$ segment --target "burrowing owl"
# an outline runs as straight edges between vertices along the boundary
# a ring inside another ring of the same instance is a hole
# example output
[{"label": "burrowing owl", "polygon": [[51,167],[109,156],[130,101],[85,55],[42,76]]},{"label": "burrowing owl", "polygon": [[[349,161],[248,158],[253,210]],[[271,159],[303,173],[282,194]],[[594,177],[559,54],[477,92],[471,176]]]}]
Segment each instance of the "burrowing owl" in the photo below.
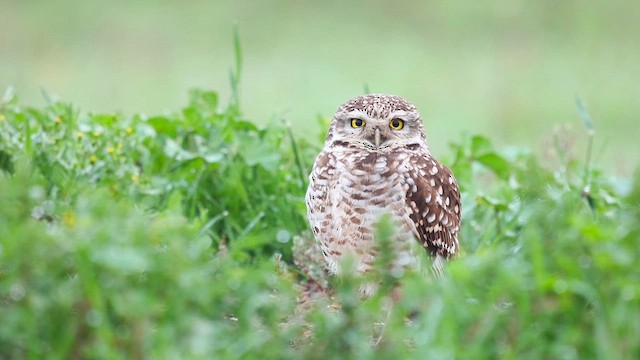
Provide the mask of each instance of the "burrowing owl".
[{"label": "burrowing owl", "polygon": [[398,229],[391,240],[397,255],[391,266],[398,268],[412,266],[417,260],[412,251],[412,243],[416,238],[434,259],[434,269],[441,272],[443,260],[455,255],[459,249],[458,236],[461,217],[460,195],[456,180],[449,169],[440,163],[431,155],[423,128],[423,123],[415,106],[398,96],[372,94],[353,98],[338,108],[328,131],[323,149],[315,161],[306,195],[308,215],[315,238],[320,244],[330,272],[339,274],[342,257],[350,256],[354,259],[357,273],[363,273],[371,269],[378,251],[373,235],[375,224],[384,213],[390,217]]}]

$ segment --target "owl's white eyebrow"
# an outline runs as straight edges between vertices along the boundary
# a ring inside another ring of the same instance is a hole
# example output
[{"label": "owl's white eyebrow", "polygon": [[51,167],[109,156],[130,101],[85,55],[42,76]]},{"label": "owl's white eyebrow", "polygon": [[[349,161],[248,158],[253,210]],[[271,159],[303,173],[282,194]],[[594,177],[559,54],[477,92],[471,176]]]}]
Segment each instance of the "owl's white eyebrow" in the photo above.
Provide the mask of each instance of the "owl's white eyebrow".
[{"label": "owl's white eyebrow", "polygon": [[369,115],[363,111],[357,110],[352,110],[354,111],[346,112],[342,115],[343,120],[344,119],[348,119],[357,118],[365,120],[369,118]]},{"label": "owl's white eyebrow", "polygon": [[411,119],[414,117],[410,115],[410,113],[403,110],[397,110],[399,111],[391,112],[389,114],[389,118],[401,118],[406,120],[407,119]]}]

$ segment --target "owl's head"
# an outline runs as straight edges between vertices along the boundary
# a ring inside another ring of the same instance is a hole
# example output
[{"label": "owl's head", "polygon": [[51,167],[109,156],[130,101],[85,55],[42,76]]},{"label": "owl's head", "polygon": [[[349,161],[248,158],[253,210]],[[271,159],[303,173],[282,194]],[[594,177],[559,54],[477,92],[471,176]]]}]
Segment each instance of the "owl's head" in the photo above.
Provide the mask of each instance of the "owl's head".
[{"label": "owl's head", "polygon": [[380,94],[368,94],[353,98],[339,107],[332,120],[327,136],[325,144],[331,146],[342,146],[351,148],[382,151],[386,149],[392,149],[400,147],[415,147],[426,146],[426,138],[423,128],[423,123],[415,106],[399,96]]}]

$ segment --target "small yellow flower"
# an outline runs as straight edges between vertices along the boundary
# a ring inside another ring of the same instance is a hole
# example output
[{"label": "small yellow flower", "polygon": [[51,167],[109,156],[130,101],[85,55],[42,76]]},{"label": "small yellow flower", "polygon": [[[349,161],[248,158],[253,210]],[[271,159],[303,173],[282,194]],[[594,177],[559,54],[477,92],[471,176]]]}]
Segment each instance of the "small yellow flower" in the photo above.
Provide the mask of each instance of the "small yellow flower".
[{"label": "small yellow flower", "polygon": [[102,133],[96,131],[92,132],[92,135],[95,137],[99,137],[102,135],[100,134]]},{"label": "small yellow flower", "polygon": [[76,222],[76,216],[73,212],[69,211],[65,211],[62,215],[62,221],[65,226],[69,228],[73,228],[75,226]]},{"label": "small yellow flower", "polygon": [[137,183],[139,180],[139,176],[135,174],[131,176],[131,178],[132,182]]},{"label": "small yellow flower", "polygon": [[58,116],[55,118],[55,122],[58,124],[61,124],[62,122],[62,120],[60,116]]},{"label": "small yellow flower", "polygon": [[0,114],[0,122],[4,121],[6,118],[4,114]]},{"label": "small yellow flower", "polygon": [[91,163],[93,163],[97,162],[97,157],[94,155],[92,155],[89,160],[90,160]]},{"label": "small yellow flower", "polygon": [[107,149],[107,152],[111,154],[114,153],[115,150],[113,146],[109,146]]},{"label": "small yellow flower", "polygon": [[134,130],[130,127],[126,128],[126,131],[127,135],[131,135],[133,131]]},{"label": "small yellow flower", "polygon": [[77,132],[77,137],[80,139],[84,137],[84,133],[82,132]]},{"label": "small yellow flower", "polygon": [[123,145],[122,143],[118,143],[117,147],[119,150],[122,149]]}]

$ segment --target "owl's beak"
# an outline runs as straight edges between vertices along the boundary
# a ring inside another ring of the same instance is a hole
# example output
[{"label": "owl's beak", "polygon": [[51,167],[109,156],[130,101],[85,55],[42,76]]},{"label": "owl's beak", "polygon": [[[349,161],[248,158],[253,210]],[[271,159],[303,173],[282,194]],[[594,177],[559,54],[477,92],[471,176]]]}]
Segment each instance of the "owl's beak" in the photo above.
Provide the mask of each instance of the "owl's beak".
[{"label": "owl's beak", "polygon": [[374,143],[376,148],[379,148],[381,142],[381,138],[380,129],[376,127],[375,129],[374,136]]}]

